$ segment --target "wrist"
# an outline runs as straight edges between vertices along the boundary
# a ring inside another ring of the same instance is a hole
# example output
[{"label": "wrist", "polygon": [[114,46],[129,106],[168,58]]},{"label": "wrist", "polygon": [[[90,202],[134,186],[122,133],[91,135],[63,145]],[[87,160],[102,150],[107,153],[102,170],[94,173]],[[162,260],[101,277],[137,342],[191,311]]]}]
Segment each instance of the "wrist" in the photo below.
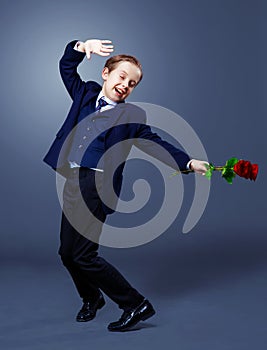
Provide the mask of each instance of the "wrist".
[{"label": "wrist", "polygon": [[84,53],[85,53],[85,46],[83,42],[81,41],[77,41],[77,42],[74,47],[74,50]]}]

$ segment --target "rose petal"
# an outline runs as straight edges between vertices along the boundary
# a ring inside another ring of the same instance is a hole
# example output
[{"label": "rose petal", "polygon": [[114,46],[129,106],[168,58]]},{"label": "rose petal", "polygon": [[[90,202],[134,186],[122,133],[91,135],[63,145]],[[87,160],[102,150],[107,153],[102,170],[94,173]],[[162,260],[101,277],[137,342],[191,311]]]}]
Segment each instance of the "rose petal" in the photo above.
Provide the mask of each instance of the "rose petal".
[{"label": "rose petal", "polygon": [[256,180],[258,172],[258,164],[252,164],[251,166],[251,170],[250,179],[254,181]]}]

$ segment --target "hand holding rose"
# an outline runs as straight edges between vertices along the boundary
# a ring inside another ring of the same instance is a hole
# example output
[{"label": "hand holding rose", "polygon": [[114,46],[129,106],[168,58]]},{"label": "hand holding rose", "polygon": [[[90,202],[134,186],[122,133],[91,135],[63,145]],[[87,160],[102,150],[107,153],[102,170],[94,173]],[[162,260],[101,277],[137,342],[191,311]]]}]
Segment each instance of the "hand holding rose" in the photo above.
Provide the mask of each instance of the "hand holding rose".
[{"label": "hand holding rose", "polygon": [[209,166],[209,163],[205,161],[195,160],[197,159],[192,159],[189,164],[190,170],[191,170],[199,174],[205,175],[205,174],[207,171],[207,166]]},{"label": "hand holding rose", "polygon": [[[251,162],[243,160],[239,160],[233,157],[228,160],[224,166],[215,166],[211,163],[194,159],[191,160],[189,165],[190,169],[189,171],[204,175],[209,179],[210,179],[214,171],[221,171],[223,177],[229,184],[233,184],[232,183],[233,178],[237,175],[241,177],[255,181],[257,177],[258,171],[258,164],[252,164]],[[177,171],[172,175],[176,175],[179,173],[188,173],[188,171]]]}]

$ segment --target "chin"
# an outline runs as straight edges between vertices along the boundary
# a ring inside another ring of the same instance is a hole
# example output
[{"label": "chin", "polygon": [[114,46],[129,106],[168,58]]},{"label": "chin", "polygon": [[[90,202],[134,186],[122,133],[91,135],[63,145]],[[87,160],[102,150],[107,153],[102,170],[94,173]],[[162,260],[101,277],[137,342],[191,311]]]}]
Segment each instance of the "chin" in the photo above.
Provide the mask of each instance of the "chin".
[{"label": "chin", "polygon": [[114,102],[119,103],[125,100],[123,99],[125,98],[118,98],[118,97],[115,99],[113,99]]}]

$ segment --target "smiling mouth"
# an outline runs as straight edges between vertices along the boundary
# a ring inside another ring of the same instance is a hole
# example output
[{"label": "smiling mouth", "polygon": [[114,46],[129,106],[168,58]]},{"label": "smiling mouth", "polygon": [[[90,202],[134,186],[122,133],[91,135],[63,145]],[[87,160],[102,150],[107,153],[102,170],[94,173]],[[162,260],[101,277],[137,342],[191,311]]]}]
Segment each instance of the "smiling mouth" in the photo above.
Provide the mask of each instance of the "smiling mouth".
[{"label": "smiling mouth", "polygon": [[115,86],[115,90],[117,94],[121,97],[123,94],[124,96],[125,91],[116,87]]}]

